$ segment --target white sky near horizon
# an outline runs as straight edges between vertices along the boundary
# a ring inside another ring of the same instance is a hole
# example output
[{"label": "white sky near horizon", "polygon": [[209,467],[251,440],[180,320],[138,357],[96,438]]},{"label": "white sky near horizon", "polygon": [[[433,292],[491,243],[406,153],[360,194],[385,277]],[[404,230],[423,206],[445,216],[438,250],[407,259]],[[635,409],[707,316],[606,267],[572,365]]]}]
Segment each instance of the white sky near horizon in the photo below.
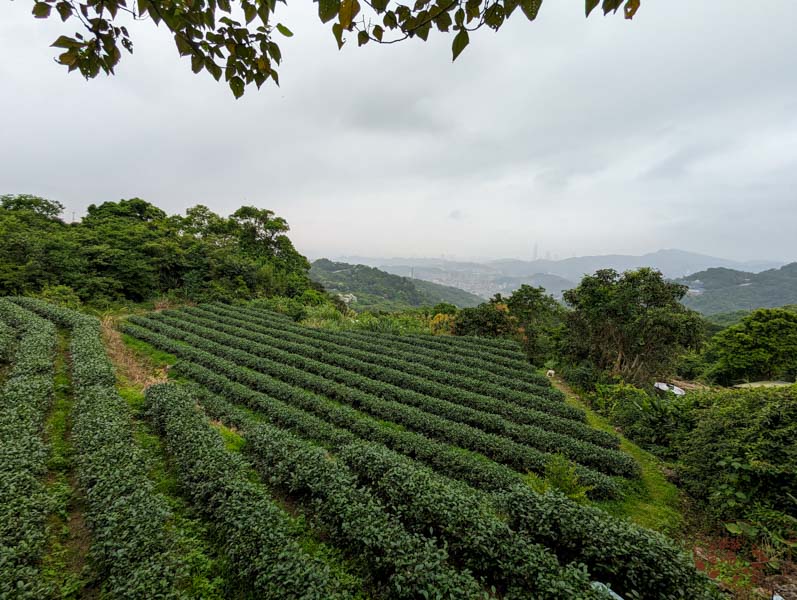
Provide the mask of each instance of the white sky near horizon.
[{"label": "white sky near horizon", "polygon": [[236,101],[224,85],[191,73],[188,59],[180,59],[167,32],[146,21],[130,26],[136,53],[125,54],[115,76],[86,81],[53,62],[52,40],[76,26],[31,18],[31,2],[5,0],[0,9],[0,193],[31,193],[59,200],[79,216],[88,204],[139,196],[172,213],[200,203],[224,215],[245,203],[270,209],[289,220],[297,249],[310,256],[441,256],[464,258],[532,257],[536,243],[540,256],[649,252],[661,248],[678,248],[735,259],[797,260],[797,3],[790,0],[748,1],[644,0],[634,21],[596,15],[585,20],[583,0],[544,0],[537,22],[529,23],[518,10],[499,32],[478,31],[456,63],[451,64],[451,35],[431,35],[428,43],[412,40],[398,45],[357,47],[353,39],[339,53],[328,27],[317,21],[314,2],[278,6],[278,18],[292,29],[295,37],[282,40],[281,88],[268,84]]}]

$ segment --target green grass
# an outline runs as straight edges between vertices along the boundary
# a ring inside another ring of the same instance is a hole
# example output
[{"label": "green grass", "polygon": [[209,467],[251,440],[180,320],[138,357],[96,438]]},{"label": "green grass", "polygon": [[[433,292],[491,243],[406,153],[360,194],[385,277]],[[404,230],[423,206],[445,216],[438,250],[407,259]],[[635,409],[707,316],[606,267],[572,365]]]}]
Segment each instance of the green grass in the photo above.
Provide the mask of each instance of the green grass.
[{"label": "green grass", "polygon": [[221,423],[215,423],[213,424],[220,433],[225,445],[225,448],[229,451],[238,453],[242,452],[244,446],[246,442],[243,436],[234,431],[230,428]]},{"label": "green grass", "polygon": [[168,460],[160,438],[145,419],[146,403],[144,391],[134,386],[119,386],[118,391],[133,413],[133,431],[136,444],[143,450],[148,466],[148,477],[154,483],[155,491],[165,498],[172,512],[173,518],[170,525],[175,535],[182,559],[189,576],[185,591],[189,597],[210,600],[220,600],[227,597],[227,582],[224,575],[226,568],[224,558],[219,556],[210,540],[209,524],[203,521],[180,495],[179,483],[175,472]]},{"label": "green grass", "polygon": [[67,356],[69,338],[66,332],[59,330],[54,370],[54,395],[52,408],[46,420],[44,429],[50,452],[47,464],[46,488],[52,503],[52,511],[48,519],[46,551],[42,563],[42,575],[58,598],[78,598],[91,578],[90,570],[85,563],[85,553],[88,543],[88,532],[82,522],[82,499],[76,487],[73,469],[73,457],[74,449],[70,437],[71,422],[70,417],[73,401],[70,371]]},{"label": "green grass", "polygon": [[152,364],[155,368],[161,368],[174,365],[177,361],[177,356],[160,350],[149,344],[126,334],[122,334],[122,340],[125,345],[137,355],[146,357]]},{"label": "green grass", "polygon": [[[666,479],[663,469],[668,465],[619,434],[621,442],[620,449],[634,458],[641,466],[641,476],[639,480],[625,480],[622,484],[622,496],[617,499],[594,502],[596,506],[615,516],[627,519],[637,524],[669,535],[673,535],[683,530],[684,524],[681,495],[676,485]],[[588,424],[597,429],[617,434],[613,426],[605,418],[594,411],[568,388],[564,386],[558,386],[565,394],[567,403],[582,409],[586,412]]]}]

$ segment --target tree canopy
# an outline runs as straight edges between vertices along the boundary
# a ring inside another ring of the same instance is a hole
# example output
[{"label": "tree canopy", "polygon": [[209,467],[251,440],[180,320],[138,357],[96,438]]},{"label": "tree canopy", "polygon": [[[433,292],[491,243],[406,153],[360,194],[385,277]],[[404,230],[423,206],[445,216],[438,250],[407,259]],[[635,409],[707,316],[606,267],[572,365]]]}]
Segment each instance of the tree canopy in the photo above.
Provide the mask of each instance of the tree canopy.
[{"label": "tree canopy", "polygon": [[[193,73],[205,71],[218,81],[223,77],[236,97],[241,97],[249,84],[259,87],[269,79],[279,85],[278,67],[282,61],[282,54],[275,31],[290,38],[293,34],[284,23],[275,22],[276,0],[132,0],[34,0],[32,15],[44,20],[56,14],[64,23],[78,21],[81,30],[57,37],[52,46],[60,50],[56,61],[90,80],[101,73],[112,74],[124,51],[133,53],[133,39],[127,27],[130,21],[150,20],[166,29],[173,38],[180,56],[190,57]],[[469,33],[484,26],[497,31],[513,13],[521,12],[530,21],[535,20],[543,0],[418,0],[406,3],[387,0],[326,0],[316,0],[320,22],[331,23],[331,31],[340,49],[350,33],[360,46],[370,43],[392,44],[411,38],[427,40],[432,30],[453,35],[452,54],[454,61],[469,43]],[[615,13],[623,6],[625,18],[632,19],[640,5],[640,0],[584,0],[587,17],[600,4],[604,14]]]},{"label": "tree canopy", "polygon": [[744,379],[753,380],[780,378],[792,380],[797,376],[797,313],[782,309],[759,309],[744,318],[741,322],[722,331],[713,338],[707,352],[708,358],[713,364],[708,375],[713,379],[725,384]]},{"label": "tree canopy", "polygon": [[89,206],[85,217],[78,223],[68,224],[57,218],[63,208],[59,203],[28,195],[0,196],[0,295],[41,293],[60,286],[68,286],[80,299],[98,302],[124,299],[138,301],[170,293],[194,300],[246,298],[279,294],[293,296],[311,288],[308,260],[296,251],[287,235],[288,223],[268,210],[244,206],[225,219],[201,205],[188,209],[186,216],[170,216],[152,204],[137,198]]},{"label": "tree canopy", "polygon": [[680,302],[687,290],[686,286],[666,281],[660,272],[647,268],[620,274],[611,269],[599,270],[593,275],[585,276],[578,287],[565,292],[564,299],[573,310],[567,314],[565,340],[563,353],[575,362],[587,361],[599,369],[623,378],[629,382],[648,383],[650,377],[667,374],[672,368],[677,357],[687,349],[697,347],[703,336],[703,323],[699,314],[684,307]]}]

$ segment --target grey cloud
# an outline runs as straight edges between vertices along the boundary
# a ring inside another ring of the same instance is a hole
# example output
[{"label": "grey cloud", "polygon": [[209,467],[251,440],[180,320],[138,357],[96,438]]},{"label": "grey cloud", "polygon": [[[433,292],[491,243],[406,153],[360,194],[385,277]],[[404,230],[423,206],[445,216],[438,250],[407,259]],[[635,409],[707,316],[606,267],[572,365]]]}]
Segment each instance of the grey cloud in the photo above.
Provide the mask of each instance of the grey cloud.
[{"label": "grey cloud", "polygon": [[789,226],[797,221],[797,121],[793,118],[797,97],[797,40],[792,32],[797,6],[788,0],[772,0],[765,11],[748,11],[742,0],[717,4],[675,0],[644,4],[632,23],[619,18],[583,18],[583,4],[567,2],[545,4],[536,23],[527,23],[519,13],[498,33],[479,31],[456,64],[450,61],[450,36],[386,47],[348,45],[339,53],[328,29],[317,21],[312,3],[289,5],[279,17],[297,34],[283,43],[282,87],[249,92],[240,102],[206,76],[193,76],[166,33],[147,22],[132,25],[136,54],[124,57],[116,77],[86,82],[54,65],[49,44],[59,33],[58,23],[33,20],[26,5],[6,2],[0,27],[0,132],[0,192],[31,192],[59,199],[79,214],[89,203],[138,195],[175,212],[200,202],[225,213],[246,202],[271,208],[288,219],[298,246],[310,254],[507,256],[530,257],[534,242],[563,256],[582,253],[641,252],[675,246],[736,258],[797,259],[797,243]]}]

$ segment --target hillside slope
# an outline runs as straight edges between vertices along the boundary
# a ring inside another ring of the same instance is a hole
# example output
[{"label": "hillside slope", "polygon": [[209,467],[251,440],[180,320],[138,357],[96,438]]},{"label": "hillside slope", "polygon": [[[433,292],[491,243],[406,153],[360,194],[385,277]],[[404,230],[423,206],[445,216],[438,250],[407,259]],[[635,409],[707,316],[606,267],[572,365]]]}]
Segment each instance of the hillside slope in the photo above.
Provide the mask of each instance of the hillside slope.
[{"label": "hillside slope", "polygon": [[770,308],[797,303],[797,263],[792,263],[777,269],[772,269],[758,273],[747,272],[724,268],[714,268],[699,272],[679,280],[690,287],[690,294],[683,300],[686,305],[707,315],[760,308]]},{"label": "hillside slope", "polygon": [[318,259],[311,264],[310,277],[321,284],[330,291],[345,294],[354,294],[357,299],[352,305],[355,309],[368,310],[402,310],[415,307],[434,305],[441,302],[450,303],[460,307],[471,307],[483,302],[482,298],[460,289],[391,274],[372,267],[331,261],[326,259]]}]

